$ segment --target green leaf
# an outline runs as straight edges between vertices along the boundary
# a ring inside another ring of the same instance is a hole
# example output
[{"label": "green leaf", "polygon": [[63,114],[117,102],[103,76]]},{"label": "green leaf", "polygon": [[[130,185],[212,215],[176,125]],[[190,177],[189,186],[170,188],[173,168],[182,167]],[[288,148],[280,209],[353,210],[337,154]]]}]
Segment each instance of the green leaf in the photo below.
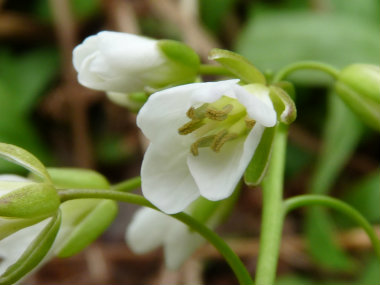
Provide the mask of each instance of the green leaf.
[{"label": "green leaf", "polygon": [[212,49],[209,55],[209,59],[216,61],[222,65],[234,74],[239,78],[247,83],[255,83],[266,84],[266,80],[263,74],[252,64],[248,60],[242,56],[236,53],[227,50],[217,49]]},{"label": "green leaf", "polygon": [[51,180],[44,165],[34,156],[30,153],[23,149],[16,146],[10,144],[0,143],[0,156],[7,160],[15,163],[29,170],[34,173],[48,183]]},{"label": "green leaf", "polygon": [[[351,16],[328,13],[316,13],[309,11],[290,11],[274,9],[265,13],[252,15],[247,25],[238,38],[236,50],[251,61],[261,70],[278,70],[287,65],[298,61],[311,60],[329,63],[340,68],[358,62],[378,64],[380,60],[380,43],[378,39],[379,29],[377,25],[358,20],[353,21]],[[331,79],[325,75],[315,71],[302,71],[291,76],[292,81],[309,84],[323,84],[330,83]]]},{"label": "green leaf", "polygon": [[105,231],[112,222],[116,216],[118,211],[118,207],[116,202],[111,200],[101,200],[100,203],[98,199],[82,199],[67,202],[61,205],[61,209],[63,214],[62,219],[62,227],[57,245],[56,253],[58,257],[69,257],[79,252],[94,241],[97,237]]},{"label": "green leaf", "polygon": [[19,260],[7,269],[0,278],[0,285],[9,285],[13,284],[19,280],[36,267],[43,259],[49,251],[54,241],[59,229],[61,221],[61,216],[59,211],[50,222],[37,237],[33,242],[22,255]]},{"label": "green leaf", "polygon": [[267,169],[272,148],[275,131],[275,127],[270,128],[265,129],[260,142],[245,172],[244,177],[245,182],[247,185],[254,186],[260,184],[265,175]]},{"label": "green leaf", "polygon": [[[27,185],[16,189],[0,197],[0,216],[5,217],[28,218],[46,217],[57,211],[60,204],[60,200],[56,190],[51,184],[39,183],[34,183],[32,182]],[[1,184],[1,188],[5,185]]]},{"label": "green leaf", "polygon": [[[336,94],[330,94],[328,102],[328,115],[325,124],[324,145],[310,183],[310,192],[314,194],[327,194],[330,190],[339,173],[351,155],[358,143],[363,132],[363,126],[356,117],[346,106]],[[305,222],[305,229],[310,245],[310,251],[314,259],[324,266],[331,269],[349,269],[352,264],[349,258],[338,246],[333,240],[334,232],[331,217],[320,209],[312,209],[308,213]]]}]

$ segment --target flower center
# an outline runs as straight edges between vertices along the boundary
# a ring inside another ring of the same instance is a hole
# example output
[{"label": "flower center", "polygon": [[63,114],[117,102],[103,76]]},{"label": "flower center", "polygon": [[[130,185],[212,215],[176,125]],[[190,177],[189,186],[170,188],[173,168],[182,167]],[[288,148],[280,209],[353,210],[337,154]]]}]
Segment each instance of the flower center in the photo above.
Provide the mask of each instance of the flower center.
[{"label": "flower center", "polygon": [[245,107],[237,100],[223,95],[220,99],[212,103],[206,103],[197,108],[191,107],[186,114],[191,120],[179,128],[178,131],[180,135],[187,135],[192,133],[197,140],[191,144],[190,151],[195,157],[199,154],[198,149],[202,147],[209,147],[215,152],[219,152],[225,143],[247,135],[256,123],[254,120],[248,117]]}]

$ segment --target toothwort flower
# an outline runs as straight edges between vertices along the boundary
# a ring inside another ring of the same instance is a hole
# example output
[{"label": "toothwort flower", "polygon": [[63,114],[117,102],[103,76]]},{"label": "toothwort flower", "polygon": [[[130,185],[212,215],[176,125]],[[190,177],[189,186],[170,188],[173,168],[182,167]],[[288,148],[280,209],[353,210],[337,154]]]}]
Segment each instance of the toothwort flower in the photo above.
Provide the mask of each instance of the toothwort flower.
[{"label": "toothwort flower", "polygon": [[230,196],[254,154],[265,128],[272,127],[276,124],[276,114],[269,96],[268,88],[259,84],[240,86],[237,79],[226,81],[188,84],[161,91],[151,95],[147,102],[140,111],[137,117],[137,124],[149,140],[150,144],[145,154],[141,170],[142,182],[142,190],[145,197],[163,211],[170,214],[182,211],[193,201],[201,195],[208,200],[217,201]]},{"label": "toothwort flower", "polygon": [[170,85],[174,85],[192,82],[196,76],[199,65],[199,58],[193,50],[184,44],[175,41],[167,40],[161,40],[159,41],[144,37],[131,34],[116,32],[104,31],[86,38],[83,43],[77,46],[73,52],[73,64],[78,73],[78,79],[81,84],[89,88],[98,90],[124,93],[137,92],[147,90],[156,90]]}]

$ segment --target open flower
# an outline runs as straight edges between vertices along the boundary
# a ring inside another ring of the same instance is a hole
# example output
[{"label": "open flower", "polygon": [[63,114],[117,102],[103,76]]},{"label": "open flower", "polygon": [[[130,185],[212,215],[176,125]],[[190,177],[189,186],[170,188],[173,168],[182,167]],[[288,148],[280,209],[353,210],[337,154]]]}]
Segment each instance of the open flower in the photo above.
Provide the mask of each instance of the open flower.
[{"label": "open flower", "polygon": [[142,190],[145,197],[163,211],[170,214],[182,211],[193,201],[201,195],[207,199],[214,201],[223,199],[230,196],[250,161],[260,141],[263,132],[266,127],[273,127],[276,123],[276,113],[269,98],[269,91],[267,87],[257,84],[253,84],[242,87],[238,83],[238,79],[218,82],[188,84],[161,91],[151,95],[147,102],[140,111],[137,117],[137,124],[151,143],[148,148],[144,158],[141,171],[142,181]]},{"label": "open flower", "polygon": [[81,44],[76,47],[73,52],[73,64],[78,73],[78,79],[81,84],[87,87],[98,90],[127,93],[162,88],[166,86],[192,82],[196,76],[199,65],[199,59],[195,52],[184,44],[178,42],[167,40],[163,40],[159,41],[140,36],[125,33],[104,31],[89,37]]}]

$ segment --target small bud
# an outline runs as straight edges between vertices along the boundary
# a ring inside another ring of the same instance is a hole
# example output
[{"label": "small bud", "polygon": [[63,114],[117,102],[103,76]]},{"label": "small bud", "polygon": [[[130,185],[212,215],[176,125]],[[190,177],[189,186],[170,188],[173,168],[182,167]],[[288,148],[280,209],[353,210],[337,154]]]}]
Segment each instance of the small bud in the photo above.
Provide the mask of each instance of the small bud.
[{"label": "small bud", "polygon": [[278,86],[270,86],[270,96],[277,114],[277,119],[281,122],[286,124],[290,124],[291,123],[296,119],[297,113],[296,107],[294,102],[290,95],[282,88],[282,84]]},{"label": "small bud", "polygon": [[57,211],[60,204],[60,200],[56,190],[51,184],[30,182],[18,188],[20,182],[15,182],[16,184],[12,185],[12,182],[6,181],[4,184],[1,180],[0,187],[0,217],[21,218],[29,218],[48,217]]},{"label": "small bud", "polygon": [[376,130],[380,131],[380,67],[373,65],[359,64],[355,64],[347,67],[340,72],[338,79],[335,85],[335,91],[350,108],[354,112],[368,125]]}]

